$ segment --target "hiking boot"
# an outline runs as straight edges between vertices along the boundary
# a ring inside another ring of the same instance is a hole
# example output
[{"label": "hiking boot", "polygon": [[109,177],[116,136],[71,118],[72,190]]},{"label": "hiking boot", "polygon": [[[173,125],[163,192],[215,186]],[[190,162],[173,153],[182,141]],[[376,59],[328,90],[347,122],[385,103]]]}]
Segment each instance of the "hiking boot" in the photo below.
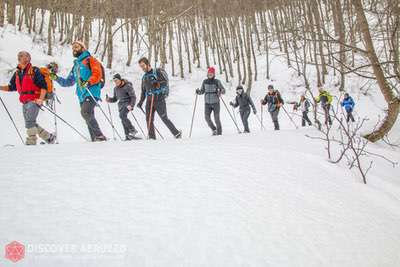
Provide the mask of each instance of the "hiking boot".
[{"label": "hiking boot", "polygon": [[50,134],[50,136],[46,141],[47,144],[55,144],[55,143],[57,139],[57,138],[56,134]]},{"label": "hiking boot", "polygon": [[213,130],[212,132],[212,136],[217,136],[218,134],[217,130]]},{"label": "hiking boot", "polygon": [[175,135],[176,140],[177,139],[181,139],[182,137],[182,132],[181,129],[178,133],[178,134]]},{"label": "hiking boot", "polygon": [[99,135],[101,136],[96,136],[93,141],[94,142],[100,142],[107,141],[107,138],[103,135]]}]

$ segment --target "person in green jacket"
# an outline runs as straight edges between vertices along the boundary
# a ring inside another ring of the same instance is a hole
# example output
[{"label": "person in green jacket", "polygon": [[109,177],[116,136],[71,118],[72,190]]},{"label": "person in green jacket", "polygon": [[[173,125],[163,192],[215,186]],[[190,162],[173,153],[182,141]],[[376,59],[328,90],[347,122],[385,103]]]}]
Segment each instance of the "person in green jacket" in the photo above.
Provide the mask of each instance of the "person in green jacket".
[{"label": "person in green jacket", "polygon": [[324,112],[325,118],[325,125],[332,125],[332,120],[330,114],[331,105],[333,100],[333,96],[327,91],[320,87],[319,90],[319,96],[314,100],[318,103],[320,103],[322,108]]}]

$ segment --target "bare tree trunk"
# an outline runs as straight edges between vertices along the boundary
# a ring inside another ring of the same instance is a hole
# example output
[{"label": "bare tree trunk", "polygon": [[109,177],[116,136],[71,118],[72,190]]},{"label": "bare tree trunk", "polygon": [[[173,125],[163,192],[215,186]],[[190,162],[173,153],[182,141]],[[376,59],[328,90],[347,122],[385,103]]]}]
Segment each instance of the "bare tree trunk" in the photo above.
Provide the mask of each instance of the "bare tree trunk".
[{"label": "bare tree trunk", "polygon": [[376,52],[372,39],[369,28],[368,22],[364,12],[364,7],[361,0],[351,0],[355,10],[357,19],[363,38],[367,52],[367,56],[370,62],[378,84],[386,102],[388,103],[388,108],[386,116],[378,129],[371,133],[364,136],[371,142],[375,142],[383,138],[392,128],[397,119],[400,109],[400,99],[395,95],[393,91],[390,87],[386,79],[378,58]]}]

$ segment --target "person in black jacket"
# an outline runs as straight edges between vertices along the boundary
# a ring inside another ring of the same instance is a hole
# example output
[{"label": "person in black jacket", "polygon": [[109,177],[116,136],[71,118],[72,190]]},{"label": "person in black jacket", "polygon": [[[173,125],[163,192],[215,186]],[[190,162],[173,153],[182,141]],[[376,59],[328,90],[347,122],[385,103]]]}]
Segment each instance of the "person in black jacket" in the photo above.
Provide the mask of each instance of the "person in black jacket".
[{"label": "person in black jacket", "polygon": [[250,133],[248,121],[248,119],[250,115],[251,109],[249,108],[252,108],[254,114],[258,113],[257,112],[256,108],[251,98],[248,94],[244,92],[244,88],[242,86],[238,86],[236,89],[237,96],[236,96],[234,101],[229,104],[235,108],[239,107],[239,111],[244,128],[244,133]]},{"label": "person in black jacket", "polygon": [[106,96],[106,101],[110,103],[114,103],[118,101],[119,116],[121,120],[123,126],[127,141],[137,139],[136,137],[137,131],[131,122],[128,118],[128,114],[132,111],[135,105],[136,101],[136,96],[133,88],[132,83],[124,79],[122,79],[120,74],[115,74],[113,79],[115,86],[112,97]]},{"label": "person in black jacket", "polygon": [[268,92],[264,99],[260,100],[262,105],[267,105],[268,103],[268,110],[271,116],[274,125],[274,129],[276,130],[280,130],[280,127],[278,119],[279,112],[281,107],[284,103],[284,102],[279,91],[275,90],[274,89],[273,85],[269,85],[268,88]]},{"label": "person in black jacket", "polygon": [[178,130],[172,122],[168,117],[167,112],[166,101],[164,100],[168,97],[169,91],[169,86],[168,75],[164,70],[159,68],[153,69],[148,59],[144,57],[138,61],[141,68],[144,72],[142,80],[141,91],[141,95],[140,100],[137,106],[141,109],[144,102],[146,99],[146,117],[147,125],[148,129],[149,139],[156,139],[154,124],[154,117],[156,111],[161,119],[170,131],[175,138],[178,139],[182,137],[182,132]]}]

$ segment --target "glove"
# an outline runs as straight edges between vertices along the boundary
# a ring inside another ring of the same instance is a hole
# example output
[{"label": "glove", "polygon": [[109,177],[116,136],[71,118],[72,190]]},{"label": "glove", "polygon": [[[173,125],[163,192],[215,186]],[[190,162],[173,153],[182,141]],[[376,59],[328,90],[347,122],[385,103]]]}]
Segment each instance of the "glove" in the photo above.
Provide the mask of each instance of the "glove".
[{"label": "glove", "polygon": [[200,89],[196,89],[195,93],[199,95],[201,94],[201,90]]},{"label": "glove", "polygon": [[133,109],[134,108],[130,105],[127,106],[128,111],[132,111]]},{"label": "glove", "polygon": [[232,101],[228,103],[231,104],[229,105],[234,106],[234,103]]},{"label": "glove", "polygon": [[51,80],[57,80],[58,78],[57,74],[53,73],[52,74],[51,72],[49,76]]},{"label": "glove", "polygon": [[264,99],[261,99],[260,102],[262,105],[265,105],[265,103]]},{"label": "glove", "polygon": [[82,80],[82,77],[80,80],[80,86],[83,88],[87,88],[89,86],[89,82],[87,81]]},{"label": "glove", "polygon": [[256,116],[257,113],[257,110],[255,109],[254,108],[253,112]]},{"label": "glove", "polygon": [[110,102],[109,99],[109,97],[107,93],[106,96],[106,100],[105,98],[106,102]]},{"label": "glove", "polygon": [[138,108],[142,110],[143,110],[142,105],[144,104],[141,102],[140,101],[137,105]]},{"label": "glove", "polygon": [[43,104],[43,100],[39,98],[37,100],[36,98],[34,102],[39,106],[42,106]]}]

